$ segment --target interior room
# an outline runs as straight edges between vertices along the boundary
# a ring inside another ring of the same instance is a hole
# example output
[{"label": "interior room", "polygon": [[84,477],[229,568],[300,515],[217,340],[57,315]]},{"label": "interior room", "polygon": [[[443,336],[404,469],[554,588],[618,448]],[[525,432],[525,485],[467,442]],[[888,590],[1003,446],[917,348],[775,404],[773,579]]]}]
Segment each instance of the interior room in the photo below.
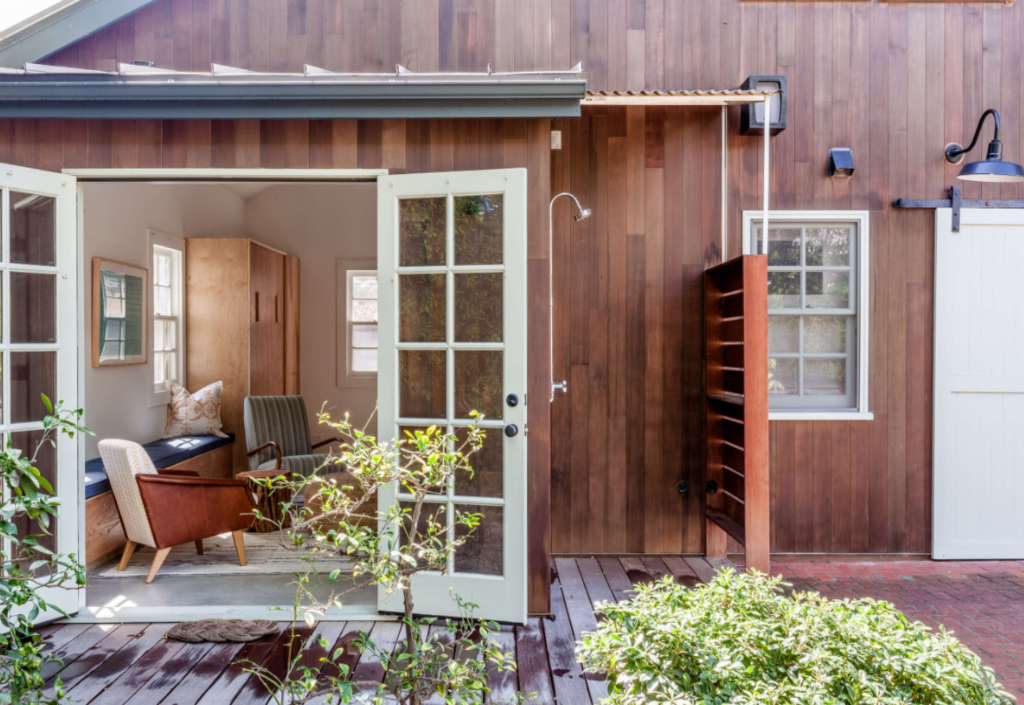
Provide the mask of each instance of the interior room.
[{"label": "interior room", "polygon": [[[290,606],[294,596],[293,574],[302,568],[301,555],[285,547],[275,525],[258,521],[244,531],[217,518],[217,506],[230,506],[238,486],[247,487],[258,507],[268,510],[272,503],[244,473],[277,467],[307,474],[329,452],[335,431],[316,422],[322,408],[375,431],[373,419],[377,393],[376,182],[84,182],[83,268],[85,364],[83,390],[84,424],[96,434],[84,439],[85,497],[86,613],[95,619],[153,617],[196,609],[223,608],[226,615],[254,615],[269,606]],[[196,477],[237,481],[205,487],[202,502],[167,493]],[[376,612],[376,593],[372,589],[349,596],[345,614]],[[182,523],[201,533],[221,532],[206,538],[159,549]],[[134,483],[132,475],[154,472],[179,484]],[[270,439],[278,444],[250,456],[249,451]]]}]

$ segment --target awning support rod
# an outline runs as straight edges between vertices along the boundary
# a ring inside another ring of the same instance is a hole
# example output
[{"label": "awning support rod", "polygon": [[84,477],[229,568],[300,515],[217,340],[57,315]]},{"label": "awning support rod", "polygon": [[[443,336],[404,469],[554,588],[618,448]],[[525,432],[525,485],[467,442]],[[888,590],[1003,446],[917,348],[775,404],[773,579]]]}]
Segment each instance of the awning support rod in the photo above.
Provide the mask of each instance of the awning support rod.
[{"label": "awning support rod", "polygon": [[[765,244],[769,241],[769,154],[770,133],[771,101],[772,96],[770,94],[765,96],[764,107],[764,142],[763,175],[763,187],[762,230]],[[764,250],[767,251],[767,244]]]},{"label": "awning support rod", "polygon": [[728,170],[727,147],[728,120],[727,106],[723,105],[721,110],[722,124],[721,183],[721,261],[727,261],[728,257],[728,204]]}]

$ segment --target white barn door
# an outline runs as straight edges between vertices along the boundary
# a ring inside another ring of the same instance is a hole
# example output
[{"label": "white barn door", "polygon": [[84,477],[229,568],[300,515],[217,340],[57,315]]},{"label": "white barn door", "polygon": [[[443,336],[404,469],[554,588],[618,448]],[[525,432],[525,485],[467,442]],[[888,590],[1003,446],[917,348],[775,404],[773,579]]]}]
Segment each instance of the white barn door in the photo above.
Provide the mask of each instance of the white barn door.
[{"label": "white barn door", "polygon": [[996,209],[962,209],[960,232],[952,232],[951,209],[936,210],[933,557],[937,559],[1024,559],[1024,452],[1021,445],[1024,426],[1024,210]]},{"label": "white barn door", "polygon": [[[527,179],[525,169],[498,170],[385,176],[378,179],[379,368],[378,372],[379,436],[384,439],[399,438],[404,431],[434,425],[457,435],[472,423],[470,412],[484,413],[484,448],[470,459],[475,474],[460,473],[444,494],[429,495],[427,511],[443,510],[449,519],[455,511],[484,515],[480,525],[444,571],[415,574],[412,583],[417,613],[457,617],[460,611],[451,593],[478,606],[475,617],[521,623],[526,621],[526,428],[527,342],[526,253]],[[379,609],[393,613],[402,609],[401,596],[379,591]],[[411,499],[393,487],[379,493],[380,509]]]}]

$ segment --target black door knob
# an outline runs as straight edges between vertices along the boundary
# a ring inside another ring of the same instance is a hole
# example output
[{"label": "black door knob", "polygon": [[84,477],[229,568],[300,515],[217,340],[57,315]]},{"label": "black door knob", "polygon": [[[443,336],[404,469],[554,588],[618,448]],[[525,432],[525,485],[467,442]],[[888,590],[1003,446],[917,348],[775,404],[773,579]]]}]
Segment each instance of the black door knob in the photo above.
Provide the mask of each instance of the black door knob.
[{"label": "black door knob", "polygon": [[682,494],[688,492],[688,483],[684,481],[680,481],[677,485],[678,492]]},{"label": "black door knob", "polygon": [[518,427],[514,424],[509,424],[504,428],[504,432],[507,437],[512,438],[518,434]]},{"label": "black door knob", "polygon": [[512,393],[506,397],[506,402],[509,407],[516,407],[518,404],[518,397],[516,394]]}]

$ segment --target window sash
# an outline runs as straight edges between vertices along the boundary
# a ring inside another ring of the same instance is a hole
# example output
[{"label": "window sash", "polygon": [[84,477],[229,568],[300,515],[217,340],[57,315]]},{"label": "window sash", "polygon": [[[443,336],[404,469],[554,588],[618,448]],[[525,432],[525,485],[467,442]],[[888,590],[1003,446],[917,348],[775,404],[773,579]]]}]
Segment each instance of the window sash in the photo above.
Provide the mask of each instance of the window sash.
[{"label": "window sash", "polygon": [[354,368],[355,351],[378,350],[380,345],[361,345],[356,343],[355,329],[359,326],[377,326],[379,322],[379,313],[374,321],[361,321],[354,320],[353,312],[354,304],[358,302],[379,301],[379,297],[356,296],[355,287],[355,278],[360,277],[377,277],[377,270],[348,270],[346,285],[346,311],[348,343],[346,354],[347,361],[346,368],[349,377],[377,377],[377,370],[358,370]]}]

